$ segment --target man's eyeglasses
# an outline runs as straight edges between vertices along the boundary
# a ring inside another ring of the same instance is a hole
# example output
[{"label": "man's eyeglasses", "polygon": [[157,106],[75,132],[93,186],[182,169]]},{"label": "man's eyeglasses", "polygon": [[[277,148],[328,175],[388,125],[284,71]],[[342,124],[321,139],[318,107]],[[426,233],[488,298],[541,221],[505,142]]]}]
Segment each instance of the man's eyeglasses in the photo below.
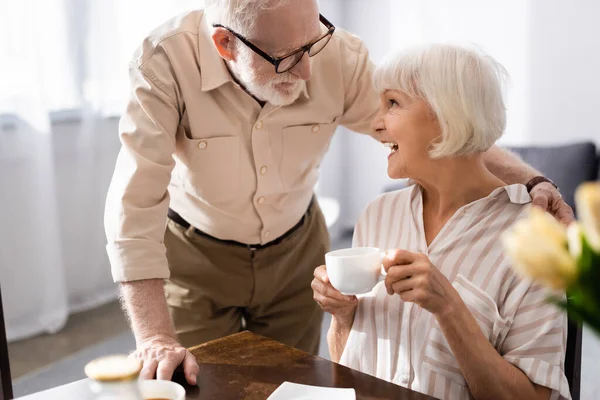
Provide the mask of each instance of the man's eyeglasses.
[{"label": "man's eyeglasses", "polygon": [[312,57],[324,49],[331,38],[335,30],[335,26],[324,17],[323,15],[319,14],[321,23],[327,28],[327,32],[316,40],[284,56],[276,58],[271,57],[270,55],[253,44],[250,41],[240,34],[227,27],[220,24],[213,24],[213,27],[224,28],[239,39],[243,43],[252,50],[274,66],[276,73],[280,74],[288,71],[298,64],[306,52],[311,57]]}]

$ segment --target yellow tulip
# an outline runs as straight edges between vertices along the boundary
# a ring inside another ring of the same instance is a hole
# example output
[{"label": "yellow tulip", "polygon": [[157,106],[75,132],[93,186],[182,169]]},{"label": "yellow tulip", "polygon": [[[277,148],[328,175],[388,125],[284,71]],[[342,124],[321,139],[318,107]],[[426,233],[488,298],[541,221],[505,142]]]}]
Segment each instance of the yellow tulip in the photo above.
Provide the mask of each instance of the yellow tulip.
[{"label": "yellow tulip", "polygon": [[584,183],[577,188],[575,195],[575,199],[577,211],[582,229],[585,236],[592,249],[597,252],[600,252],[600,183]]},{"label": "yellow tulip", "polygon": [[505,249],[512,262],[516,272],[525,277],[538,281],[544,285],[554,289],[566,289],[576,280],[578,271],[576,261],[569,252],[567,246],[567,236],[565,228],[550,215],[534,207],[528,217],[517,222],[502,238]]},{"label": "yellow tulip", "polygon": [[581,257],[583,249],[582,236],[582,232],[580,224],[577,222],[572,222],[567,229],[567,234],[568,248],[570,253],[573,258],[577,260]]}]

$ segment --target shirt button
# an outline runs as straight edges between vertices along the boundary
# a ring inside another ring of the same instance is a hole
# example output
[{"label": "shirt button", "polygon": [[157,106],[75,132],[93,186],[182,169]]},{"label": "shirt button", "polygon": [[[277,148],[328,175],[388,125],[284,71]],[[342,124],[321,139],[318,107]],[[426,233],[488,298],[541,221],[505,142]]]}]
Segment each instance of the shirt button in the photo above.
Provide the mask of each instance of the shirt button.
[{"label": "shirt button", "polygon": [[256,123],[255,126],[256,129],[261,129],[263,127],[263,123],[264,122],[260,121]]},{"label": "shirt button", "polygon": [[207,143],[204,141],[202,141],[198,143],[198,148],[201,149],[205,149],[207,147]]},{"label": "shirt button", "polygon": [[268,169],[267,168],[266,166],[262,166],[260,169],[260,173],[263,175],[265,175],[266,174]]},{"label": "shirt button", "polygon": [[263,197],[259,197],[257,201],[258,201],[259,204],[263,204],[265,200],[265,198]]},{"label": "shirt button", "polygon": [[320,130],[320,126],[318,125],[313,125],[312,128],[312,132],[315,133],[319,132]]},{"label": "shirt button", "polygon": [[270,232],[266,231],[264,234],[265,239],[269,238],[270,236]]}]

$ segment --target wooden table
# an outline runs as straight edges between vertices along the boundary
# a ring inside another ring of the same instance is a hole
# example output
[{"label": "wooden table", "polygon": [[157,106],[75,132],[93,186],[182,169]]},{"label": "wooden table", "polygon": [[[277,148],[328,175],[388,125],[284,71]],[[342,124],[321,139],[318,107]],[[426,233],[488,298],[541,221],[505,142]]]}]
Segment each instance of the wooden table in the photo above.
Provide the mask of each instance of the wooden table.
[{"label": "wooden table", "polygon": [[[432,398],[298,350],[250,332],[242,332],[195,347],[190,349],[200,363],[200,373],[197,387],[186,386],[187,400],[222,399],[267,399],[272,392],[285,381],[319,386],[355,388],[357,399],[400,399],[423,400]],[[78,399],[91,399],[87,379],[22,398],[27,400]],[[183,384],[182,375],[173,378]]]}]

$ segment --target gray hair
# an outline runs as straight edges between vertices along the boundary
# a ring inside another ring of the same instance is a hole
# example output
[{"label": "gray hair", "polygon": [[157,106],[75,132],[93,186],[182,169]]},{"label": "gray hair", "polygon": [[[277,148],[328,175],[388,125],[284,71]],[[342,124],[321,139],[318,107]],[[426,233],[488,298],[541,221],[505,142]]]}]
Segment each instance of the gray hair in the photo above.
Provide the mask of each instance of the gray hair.
[{"label": "gray hair", "polygon": [[257,18],[262,12],[269,11],[282,7],[289,4],[290,0],[205,0],[204,11],[210,25],[217,24],[223,25],[233,30],[242,35],[249,37],[253,36]]},{"label": "gray hair", "polygon": [[503,87],[508,75],[504,67],[481,50],[446,44],[431,44],[424,46],[416,47],[390,55],[374,72],[374,85],[377,91],[398,90],[413,98],[418,98],[427,102],[438,119],[442,133],[441,141],[433,144],[430,153],[431,158],[450,157],[487,151],[501,136],[506,126],[506,111],[503,98]]}]

